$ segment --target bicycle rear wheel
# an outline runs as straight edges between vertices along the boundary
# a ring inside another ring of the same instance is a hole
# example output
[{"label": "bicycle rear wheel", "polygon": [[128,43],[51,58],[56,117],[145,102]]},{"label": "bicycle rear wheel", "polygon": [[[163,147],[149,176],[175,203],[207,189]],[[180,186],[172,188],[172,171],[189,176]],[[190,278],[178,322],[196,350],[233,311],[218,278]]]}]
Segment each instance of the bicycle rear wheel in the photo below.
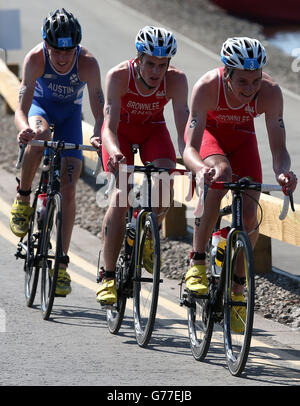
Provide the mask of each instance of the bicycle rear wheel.
[{"label": "bicycle rear wheel", "polygon": [[25,280],[24,287],[26,304],[29,308],[33,305],[36,293],[38,282],[40,265],[38,256],[40,251],[41,241],[41,231],[38,225],[38,214],[36,210],[37,198],[36,196],[33,205],[34,210],[29,223],[29,227],[25,244],[27,247],[26,256],[24,264]]},{"label": "bicycle rear wheel", "polygon": [[[139,216],[139,220],[137,228],[136,245],[136,261],[135,266],[133,308],[134,324],[136,339],[139,346],[144,347],[148,344],[152,334],[154,326],[158,300],[160,277],[160,240],[158,226],[155,214],[151,212],[142,211]],[[146,270],[143,260],[143,255],[145,251],[145,243],[147,237],[148,243],[153,249],[153,266],[152,273]]]},{"label": "bicycle rear wheel", "polygon": [[62,223],[61,200],[61,195],[57,192],[48,202],[43,226],[42,249],[42,266],[41,289],[41,308],[43,319],[47,320],[51,313],[54,302],[57,278],[58,276],[59,262],[62,256],[62,250],[61,229]]},{"label": "bicycle rear wheel", "polygon": [[202,361],[207,354],[210,344],[213,330],[214,322],[212,314],[212,309],[209,302],[209,298],[200,298],[190,297],[189,301],[188,314],[188,329],[189,333],[190,345],[193,357],[198,361]]},{"label": "bicycle rear wheel", "polygon": [[[201,361],[206,357],[210,344],[214,326],[214,321],[210,294],[213,293],[214,283],[213,285],[214,279],[210,279],[209,288],[209,294],[205,297],[197,297],[189,292],[188,297],[188,327],[190,343],[192,354],[197,361]],[[211,238],[206,249],[207,256],[209,263],[209,275],[215,274],[211,269],[214,265],[214,259],[212,255],[212,249]]]},{"label": "bicycle rear wheel", "polygon": [[[227,278],[225,286],[224,299],[224,339],[226,358],[227,364],[232,375],[239,376],[244,369],[248,356],[251,342],[254,314],[254,271],[252,247],[247,234],[243,231],[233,230],[230,236],[228,250],[226,258],[227,268]],[[238,301],[232,299],[233,285],[233,278],[237,268],[242,266],[244,267],[245,275],[245,282],[242,300]]]}]

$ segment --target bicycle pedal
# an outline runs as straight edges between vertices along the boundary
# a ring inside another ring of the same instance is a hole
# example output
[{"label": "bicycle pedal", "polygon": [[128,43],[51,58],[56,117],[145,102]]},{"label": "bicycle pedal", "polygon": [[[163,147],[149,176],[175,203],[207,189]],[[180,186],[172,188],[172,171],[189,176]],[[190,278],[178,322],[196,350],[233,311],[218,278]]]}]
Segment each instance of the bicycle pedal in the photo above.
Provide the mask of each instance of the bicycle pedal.
[{"label": "bicycle pedal", "polygon": [[181,298],[179,303],[181,307],[183,306],[190,307],[190,302],[184,298]]},{"label": "bicycle pedal", "polygon": [[110,310],[117,311],[117,303],[111,304],[107,304],[104,302],[99,302],[100,304],[101,309],[104,310]]},{"label": "bicycle pedal", "polygon": [[209,294],[196,294],[187,289],[185,289],[185,291],[188,295],[194,299],[207,299],[209,298]]},{"label": "bicycle pedal", "polygon": [[63,295],[55,293],[55,297],[59,297],[64,298],[68,295]]}]

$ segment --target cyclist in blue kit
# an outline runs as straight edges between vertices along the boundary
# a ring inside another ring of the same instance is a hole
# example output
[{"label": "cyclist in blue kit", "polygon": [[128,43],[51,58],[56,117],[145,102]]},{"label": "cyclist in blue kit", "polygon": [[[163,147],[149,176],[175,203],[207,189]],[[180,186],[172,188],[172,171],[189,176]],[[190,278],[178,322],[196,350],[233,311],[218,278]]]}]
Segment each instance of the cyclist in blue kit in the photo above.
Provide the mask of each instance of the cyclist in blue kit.
[{"label": "cyclist in blue kit", "polygon": [[[82,35],[79,21],[63,8],[50,13],[45,19],[42,27],[43,41],[32,49],[25,57],[23,68],[23,78],[21,84],[19,96],[19,103],[15,113],[15,123],[18,130],[18,144],[26,144],[33,139],[49,140],[51,136],[49,126],[54,123],[55,129],[54,140],[61,140],[74,143],[82,143],[82,106],[83,90],[87,84],[90,105],[95,121],[93,137],[99,140],[103,119],[103,112],[104,100],[101,85],[100,69],[96,60],[88,50],[80,45]],[[32,212],[30,205],[31,185],[42,157],[43,152],[41,148],[28,145],[25,151],[20,177],[20,182],[16,198],[11,209],[10,228],[16,236],[23,237],[27,233],[30,216]],[[82,151],[63,151],[62,158],[62,167],[61,190],[63,198],[62,209],[63,222],[62,227],[62,239],[64,254],[68,253],[75,216],[75,198],[76,184],[81,172],[82,160]],[[56,294],[65,295],[71,293],[70,276],[66,270],[67,264],[60,264],[58,281]]]}]

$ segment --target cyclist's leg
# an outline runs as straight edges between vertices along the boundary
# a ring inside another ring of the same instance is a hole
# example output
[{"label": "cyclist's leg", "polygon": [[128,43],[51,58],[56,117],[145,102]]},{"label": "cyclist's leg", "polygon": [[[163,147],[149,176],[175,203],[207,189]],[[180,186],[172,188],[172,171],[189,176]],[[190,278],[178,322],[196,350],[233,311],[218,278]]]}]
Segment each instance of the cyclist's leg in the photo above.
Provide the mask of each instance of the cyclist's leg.
[{"label": "cyclist's leg", "polygon": [[[148,131],[144,140],[140,145],[140,153],[143,163],[147,162],[152,162],[156,167],[171,168],[176,168],[176,154],[174,148],[168,129],[164,123],[157,123],[149,126]],[[158,227],[160,227],[167,213],[173,202],[173,179],[167,172],[163,172],[160,174],[153,174],[152,201],[152,205],[153,211],[156,215]],[[149,234],[146,238],[143,250],[143,264],[148,272],[153,273],[154,265],[154,251],[153,240]]]},{"label": "cyclist's leg", "polygon": [[[43,149],[39,147],[36,147],[28,145],[25,151],[22,166],[20,173],[20,190],[30,190],[32,182],[36,172],[41,160],[43,153]],[[31,128],[35,131],[36,135],[36,139],[49,140],[51,136],[51,133],[49,129],[49,119],[47,113],[43,107],[39,104],[35,102],[31,107],[28,114],[28,121]],[[17,193],[17,198],[22,201],[26,202],[30,202],[30,196],[23,196]]]},{"label": "cyclist's leg", "polygon": [[[176,154],[174,148],[168,129],[164,123],[156,123],[149,126],[146,137],[143,142],[140,143],[140,153],[143,163],[147,162],[152,162],[157,167],[172,168],[176,168]],[[173,199],[173,180],[168,173],[163,173],[159,175],[157,174],[153,174],[154,184],[153,182],[152,203],[153,210],[156,214],[159,227],[172,203]]]},{"label": "cyclist's leg", "polygon": [[82,160],[74,157],[69,156],[65,156],[62,158],[61,171],[61,191],[63,199],[62,202],[62,215],[63,219],[62,226],[62,241],[63,251],[66,255],[68,252],[74,223],[75,219],[76,207],[76,199],[75,201],[76,189],[77,183],[80,176],[82,165]]},{"label": "cyclist's leg", "polygon": [[[22,238],[27,233],[28,229],[29,220],[32,213],[32,209],[30,206],[30,195],[31,185],[43,154],[43,149],[31,146],[27,146],[24,155],[22,166],[20,173],[20,181],[19,190],[17,194],[11,210],[10,227],[14,234]],[[41,107],[33,104],[30,109],[28,121],[30,126],[37,134],[36,139],[49,139],[51,134],[50,133],[46,112]]]},{"label": "cyclist's leg", "polygon": [[[118,176],[115,181],[117,181],[115,190],[112,194],[108,208],[102,223],[102,242],[103,264],[105,272],[107,273],[97,293],[97,301],[109,304],[117,302],[117,294],[114,279],[114,275],[116,264],[122,244],[125,232],[126,216],[128,205],[128,198],[129,186],[127,181],[119,182],[120,178]],[[129,165],[133,164],[133,160],[132,147],[125,133],[119,134],[120,149],[126,158],[126,163]],[[109,172],[107,165],[108,158],[110,157],[102,144],[102,157],[105,172]]]},{"label": "cyclist's leg", "polygon": [[[250,136],[245,136],[245,133],[241,132],[240,136],[244,138],[245,140],[238,148],[229,154],[229,158],[233,172],[240,177],[249,176],[254,182],[262,182],[262,171],[260,158],[255,134],[251,134]],[[253,250],[254,249],[259,233],[257,218],[257,202],[259,199],[260,193],[255,191],[247,191],[243,197],[243,221],[246,233],[252,232],[249,237]],[[238,295],[243,293],[243,285],[234,282],[233,287],[233,291]],[[242,278],[245,276],[242,261],[237,268],[236,273],[237,277]]]},{"label": "cyclist's leg", "polygon": [[[200,222],[198,218],[195,218],[193,240],[193,250],[203,255],[201,259],[195,259],[191,258],[190,263],[190,268],[185,276],[186,282],[186,287],[193,292],[197,294],[201,294],[206,293],[207,289],[206,266],[205,255],[206,247],[219,215],[220,203],[225,193],[224,191],[209,190],[206,196],[204,210],[201,220]],[[216,180],[223,181],[230,181],[232,174],[230,164],[217,138],[210,132],[205,130],[203,137],[203,140],[200,152],[201,157],[208,166],[215,168],[216,172]]]},{"label": "cyclist's leg", "polygon": [[[82,151],[76,150],[66,150],[62,152],[61,171],[62,216],[62,246],[63,254],[67,255],[69,248],[75,217],[75,202],[76,186],[81,172],[82,160]],[[82,143],[81,109],[81,105],[65,104],[63,111],[55,106],[51,106],[51,122],[55,125],[54,134],[54,140],[80,144]],[[67,271],[67,263],[59,263],[59,269],[56,293],[68,295],[71,291],[71,278]]]}]

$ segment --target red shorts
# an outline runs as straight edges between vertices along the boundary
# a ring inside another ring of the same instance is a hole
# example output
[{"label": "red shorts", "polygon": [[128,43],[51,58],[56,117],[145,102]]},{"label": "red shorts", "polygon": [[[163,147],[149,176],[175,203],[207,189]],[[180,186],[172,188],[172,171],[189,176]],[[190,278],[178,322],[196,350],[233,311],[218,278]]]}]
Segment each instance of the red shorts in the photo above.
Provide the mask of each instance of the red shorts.
[{"label": "red shorts", "polygon": [[[140,156],[143,163],[147,162],[152,162],[157,159],[163,159],[161,158],[169,159],[176,163],[176,153],[168,130],[165,124],[161,123],[153,123],[142,126],[136,126],[120,123],[118,129],[118,138],[120,145],[120,149],[123,155],[126,157],[127,165],[133,165],[134,159],[132,149],[132,144],[138,144]],[[108,172],[107,163],[109,156],[103,145],[102,148],[102,155],[104,170]]]},{"label": "red shorts", "polygon": [[229,161],[232,169],[232,173],[241,177],[248,176],[257,182],[262,182],[262,171],[256,136],[255,133],[234,129],[209,127],[205,129],[200,150],[200,155],[203,160],[211,155],[218,154],[225,156]]}]

